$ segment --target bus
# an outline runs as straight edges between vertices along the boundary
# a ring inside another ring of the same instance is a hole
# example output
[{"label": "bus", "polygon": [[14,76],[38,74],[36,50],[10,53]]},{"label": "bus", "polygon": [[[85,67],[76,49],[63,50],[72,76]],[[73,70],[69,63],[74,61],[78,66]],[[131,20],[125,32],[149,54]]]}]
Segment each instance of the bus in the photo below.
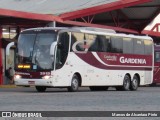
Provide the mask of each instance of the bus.
[{"label": "bus", "polygon": [[155,55],[154,64],[154,74],[153,81],[152,85],[157,85],[155,84],[160,83],[160,45],[155,45],[154,48],[154,55],[155,53],[154,57]]},{"label": "bus", "polygon": [[[136,91],[139,85],[144,85],[151,84],[153,80],[154,60],[154,46],[152,38],[148,36],[141,36],[133,35],[129,34],[117,33],[113,30],[107,29],[94,28],[86,27],[73,27],[69,28],[51,27],[47,27],[45,28],[34,28],[25,30],[21,32],[16,45],[17,46],[15,60],[15,70],[14,81],[17,86],[34,86],[38,92],[45,92],[47,88],[57,87],[62,88],[67,88],[71,92],[77,91],[79,87],[84,86],[89,87],[91,91],[101,91],[106,90],[110,87],[114,87],[118,90],[129,91],[127,90]],[[9,49],[15,43],[10,43],[7,47],[7,54],[9,54]]]}]

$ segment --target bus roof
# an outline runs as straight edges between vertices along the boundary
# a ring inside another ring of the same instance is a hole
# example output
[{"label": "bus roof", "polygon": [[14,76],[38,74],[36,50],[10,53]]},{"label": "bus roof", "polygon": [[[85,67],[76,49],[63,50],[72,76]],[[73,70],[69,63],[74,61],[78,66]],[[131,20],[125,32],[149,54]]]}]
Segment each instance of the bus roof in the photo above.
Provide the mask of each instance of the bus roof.
[{"label": "bus roof", "polygon": [[153,40],[150,36],[143,36],[130,34],[120,33],[116,33],[114,30],[110,29],[95,28],[93,27],[40,27],[38,28],[32,28],[21,31],[23,32],[27,31],[31,31],[34,30],[32,31],[47,30],[53,30],[66,31],[70,32],[71,30],[71,32],[75,31],[76,32],[80,32],[92,34],[102,35],[106,35],[117,36],[134,38],[143,39],[150,40],[154,41]]}]

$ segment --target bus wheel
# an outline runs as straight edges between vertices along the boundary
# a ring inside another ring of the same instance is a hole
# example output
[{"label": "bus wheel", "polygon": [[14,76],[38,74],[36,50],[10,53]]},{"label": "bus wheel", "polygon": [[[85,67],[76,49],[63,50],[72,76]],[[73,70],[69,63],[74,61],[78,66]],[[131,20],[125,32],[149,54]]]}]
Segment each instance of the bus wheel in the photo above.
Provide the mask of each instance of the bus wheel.
[{"label": "bus wheel", "polygon": [[108,86],[91,86],[89,87],[91,91],[104,91],[108,90]]},{"label": "bus wheel", "polygon": [[122,87],[124,91],[126,91],[130,90],[130,81],[131,81],[129,76],[127,75],[125,75],[123,82],[123,86]]},{"label": "bus wheel", "polygon": [[71,86],[68,87],[68,91],[70,92],[74,92],[78,91],[79,83],[79,77],[78,79],[77,75],[73,75],[71,83]]},{"label": "bus wheel", "polygon": [[136,75],[132,78],[134,79],[131,81],[130,89],[133,91],[137,90],[139,82],[139,80],[137,76]]},{"label": "bus wheel", "polygon": [[44,86],[36,86],[36,90],[39,92],[45,92],[46,91],[46,87]]},{"label": "bus wheel", "polygon": [[117,85],[116,90],[121,91],[128,91],[130,88],[130,77],[127,75],[125,75],[123,82],[123,86],[118,86]]}]

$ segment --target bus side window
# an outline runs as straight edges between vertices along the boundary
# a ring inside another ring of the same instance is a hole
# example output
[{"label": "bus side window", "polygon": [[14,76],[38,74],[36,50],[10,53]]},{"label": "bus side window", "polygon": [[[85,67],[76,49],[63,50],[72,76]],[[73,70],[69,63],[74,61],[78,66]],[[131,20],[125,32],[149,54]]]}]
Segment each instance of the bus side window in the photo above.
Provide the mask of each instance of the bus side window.
[{"label": "bus side window", "polygon": [[96,39],[96,35],[89,34],[85,34],[85,39],[87,40],[86,44],[88,47],[88,51],[97,51],[97,46],[95,42],[97,41],[95,41]]},{"label": "bus side window", "polygon": [[123,41],[122,37],[114,36],[112,36],[111,39],[111,52],[114,53],[123,53],[123,49],[122,51],[123,47]]},{"label": "bus side window", "polygon": [[89,36],[90,39],[88,40],[92,40],[90,44],[90,46],[88,50],[89,51],[91,51],[98,52],[98,48],[99,42],[96,35],[89,35]]},{"label": "bus side window", "polygon": [[84,41],[83,43],[84,39],[84,33],[72,32],[71,37],[71,46],[70,50],[73,51],[72,47],[74,43],[78,41],[83,41],[81,42],[80,43],[76,45],[76,50],[80,51],[84,51],[85,50],[84,47]]},{"label": "bus side window", "polygon": [[106,52],[111,52],[111,40],[110,36],[106,36],[106,39],[105,46],[107,46]]},{"label": "bus side window", "polygon": [[123,38],[123,53],[126,54],[133,54],[133,42],[132,38]]},{"label": "bus side window", "polygon": [[106,36],[101,35],[97,35],[98,43],[98,51],[101,52],[107,52],[108,46],[108,42],[109,42]]},{"label": "bus side window", "polygon": [[133,41],[134,45],[134,52],[132,53],[137,54],[143,55],[144,53],[144,42],[142,40],[138,39],[134,39]]},{"label": "bus side window", "polygon": [[145,50],[145,55],[151,55],[152,53],[152,45],[153,45],[152,41],[148,40],[144,40]]},{"label": "bus side window", "polygon": [[92,42],[88,42],[90,47],[89,47],[88,51],[101,52],[107,52],[108,51],[109,41],[109,37],[108,36],[98,35],[89,35],[89,38],[91,39],[86,39]]}]

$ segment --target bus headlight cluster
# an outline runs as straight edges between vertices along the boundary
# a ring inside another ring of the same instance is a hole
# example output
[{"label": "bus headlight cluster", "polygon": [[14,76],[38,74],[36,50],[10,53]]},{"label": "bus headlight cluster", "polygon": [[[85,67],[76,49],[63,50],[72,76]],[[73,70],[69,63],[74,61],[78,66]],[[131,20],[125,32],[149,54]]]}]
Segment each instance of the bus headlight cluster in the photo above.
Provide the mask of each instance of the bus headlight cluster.
[{"label": "bus headlight cluster", "polygon": [[22,77],[19,75],[14,75],[15,80],[16,79],[20,79]]},{"label": "bus headlight cluster", "polygon": [[52,78],[52,76],[48,75],[46,75],[41,78],[43,79],[47,79],[45,80]]}]

